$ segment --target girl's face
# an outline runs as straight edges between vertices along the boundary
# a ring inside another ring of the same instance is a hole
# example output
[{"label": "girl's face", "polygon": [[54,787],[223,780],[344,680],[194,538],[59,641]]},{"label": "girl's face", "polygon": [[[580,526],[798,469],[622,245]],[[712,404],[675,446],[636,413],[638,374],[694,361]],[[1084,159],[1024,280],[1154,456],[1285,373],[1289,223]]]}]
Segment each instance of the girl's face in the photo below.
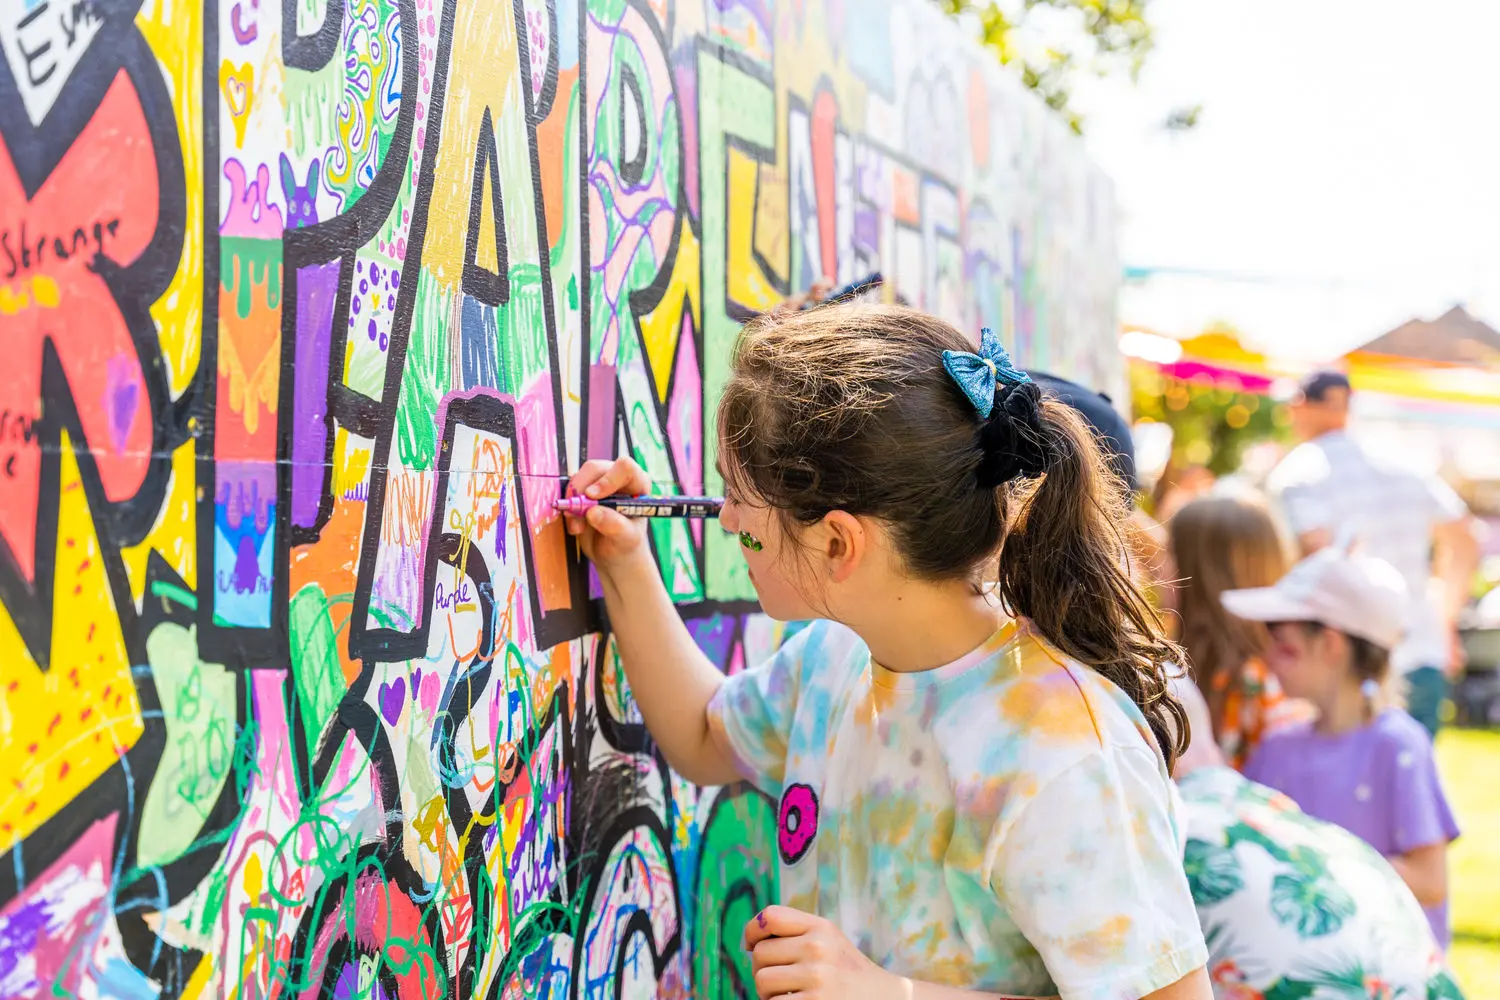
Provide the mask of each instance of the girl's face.
[{"label": "girl's face", "polygon": [[784,622],[823,617],[812,606],[806,594],[804,561],[796,539],[789,537],[783,527],[781,518],[769,507],[727,494],[719,519],[724,530],[736,536],[749,571],[749,576],[763,610],[770,617]]},{"label": "girl's face", "polygon": [[1324,626],[1290,622],[1268,624],[1271,640],[1267,655],[1267,665],[1288,697],[1318,702],[1327,698],[1336,690],[1350,669],[1348,644],[1340,633]]}]

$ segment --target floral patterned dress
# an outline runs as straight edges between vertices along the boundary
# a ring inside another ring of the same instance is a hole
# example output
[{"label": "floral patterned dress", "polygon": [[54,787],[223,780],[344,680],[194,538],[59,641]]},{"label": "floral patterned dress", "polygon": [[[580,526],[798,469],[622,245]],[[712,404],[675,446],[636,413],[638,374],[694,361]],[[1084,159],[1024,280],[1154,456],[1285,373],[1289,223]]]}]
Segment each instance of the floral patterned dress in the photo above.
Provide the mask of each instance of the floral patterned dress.
[{"label": "floral patterned dress", "polygon": [[1180,781],[1187,832],[1185,868],[1210,952],[1209,968],[1216,1000],[1462,1000],[1463,994],[1449,972],[1419,904],[1388,863],[1362,841],[1338,827],[1304,815],[1288,797],[1249,781],[1229,768],[1215,767],[1194,771]]}]

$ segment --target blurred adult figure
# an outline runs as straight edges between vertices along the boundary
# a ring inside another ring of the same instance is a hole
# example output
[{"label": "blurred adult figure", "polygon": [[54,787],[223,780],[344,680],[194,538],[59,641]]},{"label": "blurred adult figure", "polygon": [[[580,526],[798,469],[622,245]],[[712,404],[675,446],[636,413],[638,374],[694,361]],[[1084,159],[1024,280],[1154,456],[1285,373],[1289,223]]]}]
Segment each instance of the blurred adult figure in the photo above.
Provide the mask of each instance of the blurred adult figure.
[{"label": "blurred adult figure", "polygon": [[[1265,733],[1304,716],[1295,704],[1288,704],[1264,660],[1270,639],[1264,624],[1237,619],[1225,610],[1219,598],[1225,591],[1273,585],[1290,568],[1286,543],[1263,502],[1249,495],[1223,496],[1209,495],[1187,502],[1168,524],[1171,585],[1165,591],[1179,623],[1178,640],[1187,654],[1192,675],[1206,702],[1213,740],[1230,765],[1240,770]],[[1194,732],[1195,739],[1209,734]]]},{"label": "blurred adult figure", "polygon": [[1301,442],[1273,471],[1267,483],[1304,556],[1332,543],[1337,532],[1352,528],[1362,553],[1391,563],[1406,580],[1412,603],[1405,640],[1392,653],[1392,670],[1407,679],[1409,712],[1435,737],[1442,705],[1463,659],[1455,625],[1479,558],[1474,519],[1459,496],[1437,476],[1419,474],[1399,464],[1399,455],[1377,461],[1347,433],[1352,389],[1347,376],[1335,371],[1317,371],[1304,379],[1290,409],[1294,432]]}]

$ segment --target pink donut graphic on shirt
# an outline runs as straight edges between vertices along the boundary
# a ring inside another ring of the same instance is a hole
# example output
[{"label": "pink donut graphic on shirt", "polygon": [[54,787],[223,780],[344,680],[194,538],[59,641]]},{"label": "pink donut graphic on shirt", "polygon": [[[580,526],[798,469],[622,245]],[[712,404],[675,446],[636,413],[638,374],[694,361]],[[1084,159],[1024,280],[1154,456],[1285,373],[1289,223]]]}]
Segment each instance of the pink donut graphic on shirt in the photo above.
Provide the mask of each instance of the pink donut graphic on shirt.
[{"label": "pink donut graphic on shirt", "polygon": [[781,857],[785,864],[792,865],[799,861],[809,850],[817,834],[819,817],[819,803],[816,795],[809,785],[798,783],[788,787],[782,797],[779,814],[778,833],[778,845]]}]

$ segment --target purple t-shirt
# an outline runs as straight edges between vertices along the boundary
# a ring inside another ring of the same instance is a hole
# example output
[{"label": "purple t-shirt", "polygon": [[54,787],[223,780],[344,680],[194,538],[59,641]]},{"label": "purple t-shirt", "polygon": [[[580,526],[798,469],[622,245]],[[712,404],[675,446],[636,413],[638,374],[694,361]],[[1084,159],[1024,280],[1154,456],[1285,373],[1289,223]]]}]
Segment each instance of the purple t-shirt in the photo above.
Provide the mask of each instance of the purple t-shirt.
[{"label": "purple t-shirt", "polygon": [[[1265,737],[1243,771],[1247,778],[1286,793],[1305,813],[1345,828],[1388,857],[1433,844],[1451,842],[1460,832],[1443,792],[1428,732],[1401,709],[1387,709],[1365,727],[1337,735],[1320,735],[1308,723]],[[1425,909],[1437,940],[1446,948],[1449,942],[1447,902]]]}]

